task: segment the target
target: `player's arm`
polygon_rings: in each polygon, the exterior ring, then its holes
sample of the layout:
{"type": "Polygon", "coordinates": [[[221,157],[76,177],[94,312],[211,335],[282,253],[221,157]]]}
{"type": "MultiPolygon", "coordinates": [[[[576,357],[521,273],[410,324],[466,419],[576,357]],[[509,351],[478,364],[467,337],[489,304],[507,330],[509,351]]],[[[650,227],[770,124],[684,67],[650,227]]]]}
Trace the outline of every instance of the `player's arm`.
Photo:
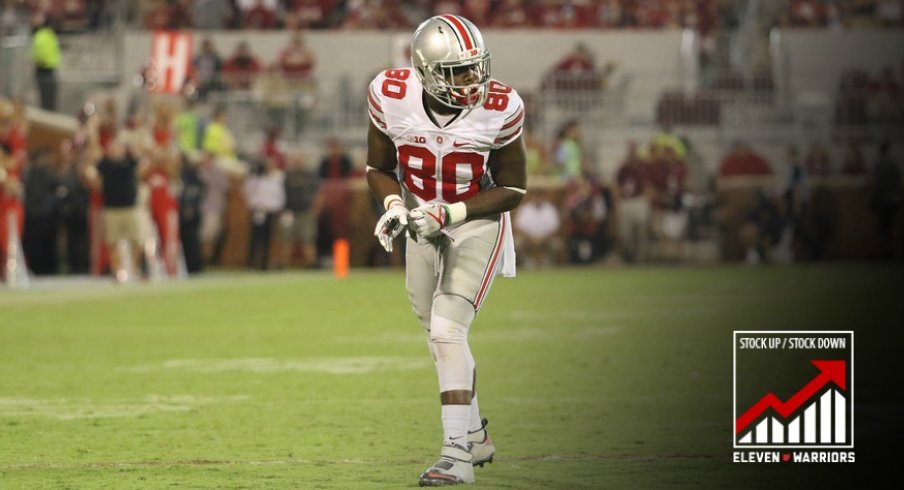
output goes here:
{"type": "Polygon", "coordinates": [[[430,203],[412,210],[409,214],[409,219],[417,236],[430,237],[438,235],[445,228],[472,219],[495,215],[511,210],[519,205],[526,191],[526,163],[525,148],[520,135],[506,145],[491,151],[488,162],[496,187],[480,192],[475,196],[467,200],[451,204],[430,203]]]}
{"type": "Polygon", "coordinates": [[[401,187],[395,175],[395,169],[397,165],[396,152],[394,144],[390,138],[376,127],[371,120],[368,132],[367,170],[366,174],[367,182],[373,196],[383,204],[385,211],[376,224],[374,234],[387,252],[393,252],[393,239],[406,228],[408,222],[407,217],[408,211],[401,196],[401,187]]]}
{"type": "Polygon", "coordinates": [[[378,202],[384,202],[387,196],[401,194],[401,188],[395,174],[395,169],[397,165],[395,146],[391,139],[374,125],[372,120],[369,125],[367,140],[367,167],[366,178],[372,194],[378,202]]]}
{"type": "Polygon", "coordinates": [[[522,137],[518,136],[515,140],[503,147],[490,152],[488,163],[496,187],[480,192],[472,198],[464,201],[467,218],[479,218],[493,215],[512,210],[519,205],[526,192],[527,175],[526,170],[526,152],[522,137]]]}

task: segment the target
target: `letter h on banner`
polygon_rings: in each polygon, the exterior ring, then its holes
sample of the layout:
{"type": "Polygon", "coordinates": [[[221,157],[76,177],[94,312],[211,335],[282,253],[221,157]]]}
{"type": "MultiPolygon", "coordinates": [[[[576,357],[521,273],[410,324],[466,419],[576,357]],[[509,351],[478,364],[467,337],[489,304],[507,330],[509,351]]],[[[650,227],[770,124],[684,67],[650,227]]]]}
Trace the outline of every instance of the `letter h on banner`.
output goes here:
{"type": "Polygon", "coordinates": [[[153,34],[152,45],[152,68],[155,79],[151,86],[151,90],[156,93],[179,93],[187,77],[192,55],[192,35],[188,33],[163,31],[158,31],[153,34]]]}

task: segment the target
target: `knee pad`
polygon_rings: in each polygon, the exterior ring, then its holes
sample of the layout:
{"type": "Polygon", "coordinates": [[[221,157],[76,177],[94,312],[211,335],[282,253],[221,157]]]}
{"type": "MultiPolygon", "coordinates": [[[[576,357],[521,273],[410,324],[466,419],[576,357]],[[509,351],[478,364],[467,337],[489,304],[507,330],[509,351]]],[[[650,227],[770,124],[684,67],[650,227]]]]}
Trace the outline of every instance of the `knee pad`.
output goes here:
{"type": "Polygon", "coordinates": [[[434,356],[440,387],[440,392],[463,390],[471,391],[473,387],[473,374],[475,363],[467,341],[467,336],[470,324],[474,316],[473,306],[465,299],[457,296],[441,295],[435,299],[430,324],[429,346],[434,356]],[[456,313],[460,316],[447,317],[440,313],[456,313]]]}
{"type": "Polygon", "coordinates": [[[439,294],[434,297],[431,310],[431,317],[436,316],[442,317],[448,319],[452,319],[457,323],[464,325],[465,331],[469,328],[475,317],[476,313],[473,304],[462,296],[450,294],[439,294]]]}

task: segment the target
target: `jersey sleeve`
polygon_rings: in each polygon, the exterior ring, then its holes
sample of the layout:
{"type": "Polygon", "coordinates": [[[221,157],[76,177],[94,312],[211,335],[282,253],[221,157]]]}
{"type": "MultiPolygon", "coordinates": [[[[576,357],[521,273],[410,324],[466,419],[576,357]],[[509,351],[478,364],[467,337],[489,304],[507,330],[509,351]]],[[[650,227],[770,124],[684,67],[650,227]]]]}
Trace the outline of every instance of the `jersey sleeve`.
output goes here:
{"type": "Polygon", "coordinates": [[[383,104],[382,98],[378,89],[382,85],[383,74],[381,73],[375,77],[368,87],[367,92],[367,104],[369,116],[376,127],[385,133],[387,129],[386,119],[382,108],[383,104]]]}
{"type": "Polygon", "coordinates": [[[503,121],[494,141],[493,148],[495,149],[502,148],[516,139],[521,135],[525,118],[525,109],[523,101],[513,89],[509,95],[510,101],[503,121]]]}

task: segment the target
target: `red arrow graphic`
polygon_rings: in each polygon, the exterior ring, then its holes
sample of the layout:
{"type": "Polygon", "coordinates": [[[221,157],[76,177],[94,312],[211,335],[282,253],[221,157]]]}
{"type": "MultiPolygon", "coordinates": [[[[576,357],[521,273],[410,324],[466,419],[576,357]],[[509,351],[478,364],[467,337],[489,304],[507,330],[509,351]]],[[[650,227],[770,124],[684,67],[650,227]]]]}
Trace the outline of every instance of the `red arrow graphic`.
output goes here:
{"type": "Polygon", "coordinates": [[[736,420],[736,434],[740,433],[745,428],[764,413],[768,408],[772,408],[786,419],[828,383],[833,382],[840,388],[846,391],[846,360],[812,360],[811,363],[819,369],[820,373],[797,392],[789,398],[787,402],[782,402],[771,392],[767,394],[736,420]]]}

